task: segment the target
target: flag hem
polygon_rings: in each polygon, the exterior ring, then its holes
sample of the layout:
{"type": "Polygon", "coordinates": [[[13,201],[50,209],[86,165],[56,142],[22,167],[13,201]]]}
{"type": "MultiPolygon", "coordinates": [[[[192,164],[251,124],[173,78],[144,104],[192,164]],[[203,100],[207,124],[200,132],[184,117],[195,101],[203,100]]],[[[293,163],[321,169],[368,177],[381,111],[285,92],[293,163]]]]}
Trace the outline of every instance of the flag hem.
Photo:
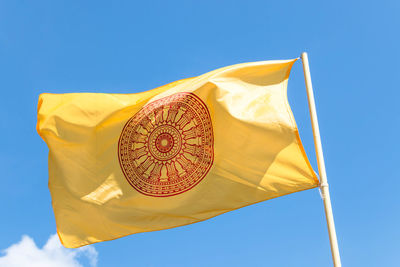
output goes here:
{"type": "Polygon", "coordinates": [[[104,240],[101,240],[93,242],[81,242],[80,241],[78,245],[67,246],[63,241],[59,232],[58,227],[57,229],[57,233],[63,246],[67,248],[79,248],[87,245],[96,244],[96,243],[110,241],[136,234],[144,233],[153,232],[172,229],[175,228],[189,225],[205,221],[232,211],[241,209],[251,205],[257,204],[262,202],[280,197],[307,190],[312,189],[318,187],[318,184],[314,184],[309,187],[298,190],[292,192],[281,194],[255,202],[244,205],[237,208],[228,210],[215,215],[211,216],[207,218],[203,219],[193,222],[182,224],[170,227],[143,231],[134,233],[126,234],[121,235],[116,237],[104,240]]]}
{"type": "Polygon", "coordinates": [[[313,175],[314,180],[318,185],[319,183],[318,177],[311,164],[306,153],[303,145],[301,139],[297,125],[297,124],[294,118],[293,112],[289,104],[288,98],[287,95],[287,87],[290,74],[293,64],[299,59],[297,58],[295,59],[294,59],[291,65],[288,69],[287,74],[287,78],[285,82],[283,84],[284,90],[282,90],[284,95],[284,100],[287,111],[293,124],[295,128],[295,133],[296,139],[298,143],[298,147],[309,169],[313,175]]]}

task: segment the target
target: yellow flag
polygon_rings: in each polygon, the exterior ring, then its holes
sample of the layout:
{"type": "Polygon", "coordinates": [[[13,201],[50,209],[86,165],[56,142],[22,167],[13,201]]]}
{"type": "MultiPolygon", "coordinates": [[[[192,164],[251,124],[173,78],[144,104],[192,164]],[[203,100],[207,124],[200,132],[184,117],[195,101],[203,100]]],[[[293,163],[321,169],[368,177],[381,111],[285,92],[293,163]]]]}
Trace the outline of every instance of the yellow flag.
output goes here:
{"type": "Polygon", "coordinates": [[[39,97],[37,130],[49,147],[49,184],[59,237],[65,247],[74,248],[97,242],[109,240],[136,233],[166,229],[202,221],[229,211],[255,203],[317,186],[318,180],[305,154],[292,113],[288,104],[286,92],[289,73],[295,60],[281,60],[239,64],[215,70],[197,77],[181,80],[143,93],[129,94],[78,93],[62,94],[43,94],[39,97]]]}

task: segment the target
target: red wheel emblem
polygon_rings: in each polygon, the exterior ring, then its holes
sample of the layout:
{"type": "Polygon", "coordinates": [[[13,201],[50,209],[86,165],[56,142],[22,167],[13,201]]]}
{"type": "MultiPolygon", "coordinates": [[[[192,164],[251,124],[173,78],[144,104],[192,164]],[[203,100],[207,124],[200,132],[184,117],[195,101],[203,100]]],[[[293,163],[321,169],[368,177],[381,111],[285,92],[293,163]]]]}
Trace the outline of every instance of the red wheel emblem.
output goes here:
{"type": "Polygon", "coordinates": [[[176,93],[176,94],[154,101],[145,106],[128,121],[123,129],[119,140],[118,151],[120,166],[129,184],[142,194],[158,197],[164,197],[176,195],[191,189],[203,179],[213,164],[213,130],[210,115],[204,102],[193,93],[176,93]]]}

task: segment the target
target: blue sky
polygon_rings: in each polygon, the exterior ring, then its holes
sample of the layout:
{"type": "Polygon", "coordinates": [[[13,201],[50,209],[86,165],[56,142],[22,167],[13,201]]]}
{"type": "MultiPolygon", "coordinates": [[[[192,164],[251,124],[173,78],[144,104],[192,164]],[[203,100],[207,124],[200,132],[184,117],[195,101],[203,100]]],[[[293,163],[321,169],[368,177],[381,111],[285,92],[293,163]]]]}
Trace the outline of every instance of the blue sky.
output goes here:
{"type": "MultiPolygon", "coordinates": [[[[54,244],[55,223],[47,183],[47,147],[35,131],[37,99],[40,93],[94,92],[131,93],[147,90],[178,79],[195,76],[219,67],[242,62],[298,57],[302,51],[308,51],[313,82],[340,249],[344,266],[398,266],[400,246],[399,171],[399,132],[400,36],[399,1],[62,1],[39,1],[0,1],[0,86],[2,101],[0,108],[1,165],[0,208],[0,262],[11,258],[9,247],[22,248],[24,244],[41,248],[46,244],[54,244]]],[[[70,264],[95,265],[90,256],[97,256],[97,266],[331,266],[331,257],[323,207],[318,191],[314,189],[279,198],[231,212],[204,222],[169,230],[135,235],[94,245],[92,250],[74,254],[55,245],[50,246],[69,259],[70,264]]],[[[288,86],[289,98],[303,141],[312,164],[316,168],[301,62],[296,62],[288,86]]]]}

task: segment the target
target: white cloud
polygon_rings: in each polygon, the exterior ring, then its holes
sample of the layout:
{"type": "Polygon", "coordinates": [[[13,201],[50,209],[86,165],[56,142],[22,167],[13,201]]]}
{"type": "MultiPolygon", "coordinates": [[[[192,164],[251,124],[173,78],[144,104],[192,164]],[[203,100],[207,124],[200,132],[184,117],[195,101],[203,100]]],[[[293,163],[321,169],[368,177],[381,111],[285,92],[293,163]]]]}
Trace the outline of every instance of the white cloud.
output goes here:
{"type": "Polygon", "coordinates": [[[98,254],[94,247],[88,246],[76,249],[67,249],[62,246],[57,235],[50,236],[50,237],[45,245],[41,249],[37,247],[33,239],[28,236],[23,236],[20,242],[12,245],[3,251],[4,256],[0,256],[0,266],[5,267],[23,267],[27,266],[32,267],[82,267],[82,264],[78,260],[85,256],[87,262],[88,260],[90,266],[95,267],[97,264],[97,258],[98,254]]]}

